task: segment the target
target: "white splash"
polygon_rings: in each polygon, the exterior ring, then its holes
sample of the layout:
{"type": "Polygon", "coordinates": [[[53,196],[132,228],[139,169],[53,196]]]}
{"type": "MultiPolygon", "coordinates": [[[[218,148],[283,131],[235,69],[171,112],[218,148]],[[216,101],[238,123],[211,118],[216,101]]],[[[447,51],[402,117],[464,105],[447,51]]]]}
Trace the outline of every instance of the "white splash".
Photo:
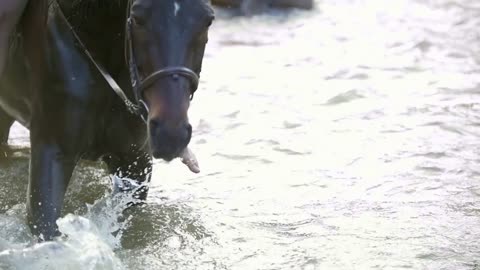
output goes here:
{"type": "Polygon", "coordinates": [[[3,266],[7,268],[18,269],[86,269],[90,270],[103,269],[115,270],[120,269],[125,269],[120,260],[115,254],[112,247],[104,239],[96,225],[86,218],[70,214],[65,217],[58,220],[59,230],[68,235],[68,237],[63,239],[59,239],[55,241],[36,244],[24,248],[14,246],[0,252],[0,269],[3,266]]]}

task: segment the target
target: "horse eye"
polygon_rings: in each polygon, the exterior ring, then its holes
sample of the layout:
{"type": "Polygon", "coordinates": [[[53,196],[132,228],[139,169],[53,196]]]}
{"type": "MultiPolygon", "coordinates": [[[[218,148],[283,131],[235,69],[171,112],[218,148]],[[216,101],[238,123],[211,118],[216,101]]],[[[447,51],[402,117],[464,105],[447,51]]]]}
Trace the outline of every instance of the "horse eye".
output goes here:
{"type": "Polygon", "coordinates": [[[214,20],[214,17],[213,17],[209,18],[209,19],[207,23],[207,27],[210,27],[212,24],[214,20]]]}

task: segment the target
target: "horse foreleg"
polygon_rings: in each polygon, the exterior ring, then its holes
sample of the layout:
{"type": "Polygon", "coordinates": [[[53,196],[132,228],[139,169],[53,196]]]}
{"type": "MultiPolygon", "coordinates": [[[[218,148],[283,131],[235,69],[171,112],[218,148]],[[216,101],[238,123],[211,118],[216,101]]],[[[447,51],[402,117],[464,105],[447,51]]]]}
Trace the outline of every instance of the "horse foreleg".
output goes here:
{"type": "Polygon", "coordinates": [[[30,130],[31,153],[30,162],[30,172],[28,188],[27,207],[28,223],[33,233],[43,240],[50,240],[59,234],[55,221],[60,217],[64,201],[64,196],[76,164],[80,157],[85,145],[89,140],[87,130],[93,130],[79,123],[89,123],[88,118],[79,118],[83,111],[70,103],[64,103],[65,108],[61,106],[46,113],[39,113],[37,109],[32,118],[30,130]]]}
{"type": "Polygon", "coordinates": [[[49,142],[32,135],[31,144],[30,177],[29,181],[27,202],[28,222],[33,234],[39,236],[44,240],[49,240],[58,235],[56,221],[60,216],[67,187],[78,157],[66,153],[59,144],[53,142],[49,142]]]}

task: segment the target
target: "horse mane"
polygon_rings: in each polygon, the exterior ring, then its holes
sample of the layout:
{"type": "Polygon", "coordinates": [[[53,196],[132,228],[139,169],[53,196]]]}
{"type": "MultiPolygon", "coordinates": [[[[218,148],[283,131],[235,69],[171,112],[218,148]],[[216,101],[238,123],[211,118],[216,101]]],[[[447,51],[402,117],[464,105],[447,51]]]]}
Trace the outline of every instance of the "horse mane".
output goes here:
{"type": "MultiPolygon", "coordinates": [[[[71,6],[71,10],[73,13],[85,16],[91,15],[93,12],[116,9],[121,7],[121,4],[122,0],[73,0],[69,1],[71,6]]],[[[123,0],[123,3],[127,1],[123,0]]]]}
{"type": "Polygon", "coordinates": [[[119,15],[123,17],[125,16],[127,2],[130,0],[50,0],[50,3],[57,2],[67,18],[74,28],[84,26],[87,24],[91,24],[91,20],[96,18],[100,18],[107,19],[113,17],[117,18],[119,15]]]}

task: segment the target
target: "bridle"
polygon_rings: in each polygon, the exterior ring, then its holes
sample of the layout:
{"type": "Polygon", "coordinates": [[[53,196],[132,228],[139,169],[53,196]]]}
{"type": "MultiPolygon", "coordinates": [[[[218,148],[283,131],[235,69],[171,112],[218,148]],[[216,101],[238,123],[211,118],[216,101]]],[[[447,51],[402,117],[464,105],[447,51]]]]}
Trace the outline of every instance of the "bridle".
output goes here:
{"type": "Polygon", "coordinates": [[[155,71],[143,79],[139,77],[138,67],[134,53],[132,33],[132,23],[131,10],[132,0],[129,0],[127,8],[125,42],[125,48],[126,62],[128,63],[132,87],[137,103],[142,103],[148,112],[148,107],[143,100],[143,91],[155,82],[162,78],[170,76],[175,80],[178,80],[180,76],[186,78],[190,81],[190,99],[193,99],[194,94],[198,87],[199,83],[199,75],[192,70],[184,66],[169,66],[155,71]]]}
{"type": "Polygon", "coordinates": [[[188,67],[182,66],[168,66],[155,71],[144,78],[140,77],[134,52],[132,34],[132,27],[131,8],[133,0],[129,0],[127,6],[127,10],[125,30],[125,60],[129,69],[131,85],[135,99],[135,103],[130,100],[118,84],[101,64],[96,61],[76,33],[61,9],[57,2],[58,9],[61,16],[64,21],[69,28],[74,37],[86,55],[95,66],[113,90],[123,100],[129,112],[141,117],[144,122],[147,122],[149,109],[147,104],[143,98],[143,93],[147,88],[160,79],[171,76],[173,80],[177,80],[182,76],[190,81],[190,99],[193,99],[194,94],[198,87],[199,83],[199,75],[188,67]]]}

